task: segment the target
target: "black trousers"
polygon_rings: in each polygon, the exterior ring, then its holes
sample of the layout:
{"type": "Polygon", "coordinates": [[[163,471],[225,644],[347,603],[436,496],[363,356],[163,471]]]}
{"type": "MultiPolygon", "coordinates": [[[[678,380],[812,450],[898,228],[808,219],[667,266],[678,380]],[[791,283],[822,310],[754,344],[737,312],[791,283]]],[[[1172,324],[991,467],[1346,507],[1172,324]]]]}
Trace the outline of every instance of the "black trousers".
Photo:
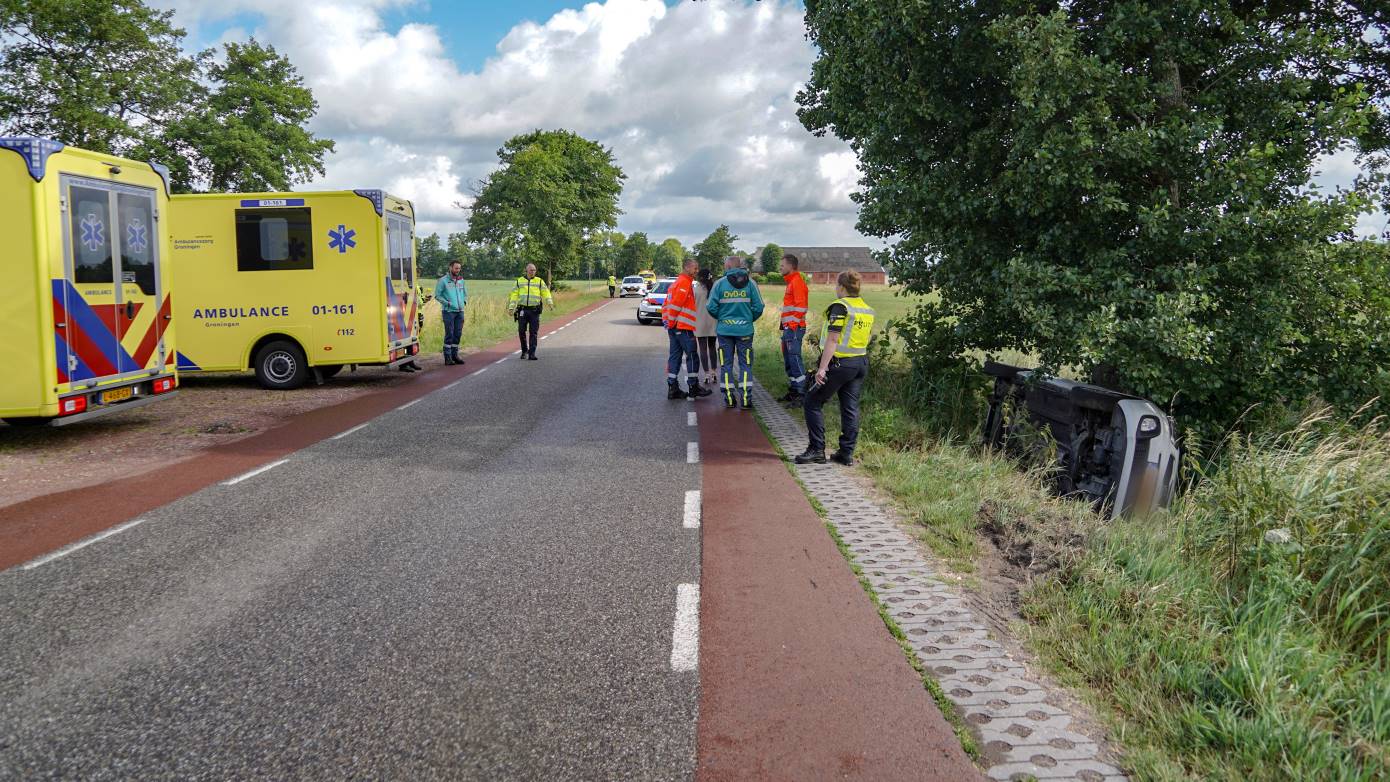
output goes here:
{"type": "Polygon", "coordinates": [[[537,349],[539,326],[542,307],[520,307],[517,311],[518,334],[522,353],[534,355],[537,349]]]}
{"type": "Polygon", "coordinates": [[[833,397],[838,396],[841,413],[841,432],[838,449],[845,455],[852,455],[856,446],[860,425],[859,404],[863,383],[867,376],[868,360],[862,357],[833,358],[827,370],[826,381],[823,385],[813,385],[805,396],[803,408],[809,436],[809,450],[813,452],[823,452],[825,448],[825,427],[822,407],[833,397]]]}

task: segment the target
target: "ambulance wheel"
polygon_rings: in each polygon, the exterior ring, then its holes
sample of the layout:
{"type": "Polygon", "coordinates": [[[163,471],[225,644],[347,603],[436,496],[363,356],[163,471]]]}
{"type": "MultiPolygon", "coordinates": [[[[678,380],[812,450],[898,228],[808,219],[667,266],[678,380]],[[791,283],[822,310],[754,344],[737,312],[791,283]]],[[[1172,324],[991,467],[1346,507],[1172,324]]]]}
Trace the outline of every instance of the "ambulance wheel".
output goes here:
{"type": "Polygon", "coordinates": [[[334,377],[336,375],[343,369],[344,365],[340,364],[335,365],[325,365],[319,367],[320,372],[325,379],[334,377]]]}
{"type": "Polygon", "coordinates": [[[298,388],[305,384],[309,376],[309,370],[303,351],[293,342],[280,340],[268,343],[257,352],[254,368],[258,382],[263,388],[273,390],[288,390],[298,388]]]}

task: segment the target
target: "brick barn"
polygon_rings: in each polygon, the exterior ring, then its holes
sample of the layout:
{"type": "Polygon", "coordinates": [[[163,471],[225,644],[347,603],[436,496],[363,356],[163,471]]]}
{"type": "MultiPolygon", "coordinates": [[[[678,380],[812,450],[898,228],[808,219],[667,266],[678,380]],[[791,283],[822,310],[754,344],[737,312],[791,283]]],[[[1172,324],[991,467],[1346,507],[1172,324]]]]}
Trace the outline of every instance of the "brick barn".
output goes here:
{"type": "Polygon", "coordinates": [[[833,285],[840,272],[849,269],[858,270],[865,284],[887,284],[887,274],[875,259],[869,247],[783,247],[784,255],[795,257],[798,261],[800,270],[811,278],[812,284],[833,285]]]}

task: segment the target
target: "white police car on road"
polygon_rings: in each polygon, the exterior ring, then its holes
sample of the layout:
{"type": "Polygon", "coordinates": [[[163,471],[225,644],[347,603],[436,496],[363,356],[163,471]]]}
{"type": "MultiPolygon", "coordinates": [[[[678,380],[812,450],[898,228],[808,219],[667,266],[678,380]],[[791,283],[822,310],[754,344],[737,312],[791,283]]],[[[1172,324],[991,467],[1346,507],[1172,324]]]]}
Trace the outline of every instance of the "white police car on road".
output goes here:
{"type": "Polygon", "coordinates": [[[676,281],[672,278],[658,280],[655,288],[640,300],[637,309],[637,319],[639,323],[644,325],[654,322],[660,322],[662,317],[662,309],[670,286],[676,281]]]}
{"type": "Polygon", "coordinates": [[[623,278],[620,285],[619,294],[620,297],[626,297],[630,295],[645,296],[648,291],[647,281],[639,275],[631,275],[623,278]]]}

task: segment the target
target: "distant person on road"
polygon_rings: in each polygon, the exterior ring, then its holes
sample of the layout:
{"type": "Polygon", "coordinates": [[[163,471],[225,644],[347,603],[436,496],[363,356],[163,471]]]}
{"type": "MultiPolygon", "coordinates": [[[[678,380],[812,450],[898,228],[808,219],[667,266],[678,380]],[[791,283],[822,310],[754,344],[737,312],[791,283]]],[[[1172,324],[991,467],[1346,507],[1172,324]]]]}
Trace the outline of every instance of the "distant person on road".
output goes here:
{"type": "Polygon", "coordinates": [[[719,365],[717,354],[716,320],[707,309],[710,292],[714,283],[710,270],[702,268],[698,271],[697,283],[693,288],[695,293],[697,314],[695,335],[697,350],[701,366],[701,380],[706,387],[713,388],[718,384],[717,373],[719,365]]]}
{"type": "Polygon", "coordinates": [[[668,399],[692,399],[713,394],[711,390],[702,387],[698,378],[699,365],[695,336],[697,316],[694,276],[698,269],[698,262],[693,257],[685,258],[682,272],[670,286],[663,307],[663,320],[667,328],[669,348],[667,367],[668,399]],[[681,392],[678,381],[683,357],[686,366],[687,392],[681,392]]]}
{"type": "Polygon", "coordinates": [[[609,298],[613,298],[616,293],[617,281],[615,277],[610,274],[607,282],[609,298]]]}
{"type": "Polygon", "coordinates": [[[523,276],[518,278],[508,297],[508,311],[517,321],[522,360],[537,360],[536,352],[539,336],[540,317],[545,305],[554,306],[553,297],[545,282],[536,276],[537,270],[535,264],[527,264],[523,276]]]}
{"type": "Polygon", "coordinates": [[[807,317],[809,302],[809,292],[805,280],[799,271],[799,260],[794,256],[784,256],[781,262],[780,270],[786,284],[781,311],[780,327],[781,331],[781,346],[785,371],[788,379],[788,392],[778,400],[792,406],[800,406],[803,399],[806,377],[803,355],[803,343],[807,326],[807,317]]]}
{"type": "Polygon", "coordinates": [[[466,283],[462,276],[461,262],[455,261],[449,264],[447,273],[438,280],[435,287],[434,298],[440,305],[444,331],[443,353],[445,365],[462,365],[466,362],[459,355],[462,328],[464,324],[467,299],[466,283]]]}
{"type": "Polygon", "coordinates": [[[804,409],[809,441],[806,451],[794,458],[797,464],[825,463],[825,431],[822,407],[833,396],[838,396],[841,413],[841,432],[838,449],[830,459],[845,466],[852,465],[860,421],[859,406],[861,390],[868,372],[868,353],[875,317],[874,310],[860,297],[861,277],[857,271],[849,270],[839,274],[836,289],[837,299],[828,306],[820,340],[822,353],[811,389],[805,396],[804,409]]]}
{"type": "Polygon", "coordinates": [[[740,404],[744,410],[752,410],[750,382],[752,373],[754,324],[763,313],[764,303],[756,283],[752,281],[741,257],[732,256],[725,259],[725,275],[713,286],[706,309],[716,320],[716,332],[720,363],[720,383],[727,409],[740,404]],[[735,360],[738,364],[738,373],[734,370],[735,360]]]}

